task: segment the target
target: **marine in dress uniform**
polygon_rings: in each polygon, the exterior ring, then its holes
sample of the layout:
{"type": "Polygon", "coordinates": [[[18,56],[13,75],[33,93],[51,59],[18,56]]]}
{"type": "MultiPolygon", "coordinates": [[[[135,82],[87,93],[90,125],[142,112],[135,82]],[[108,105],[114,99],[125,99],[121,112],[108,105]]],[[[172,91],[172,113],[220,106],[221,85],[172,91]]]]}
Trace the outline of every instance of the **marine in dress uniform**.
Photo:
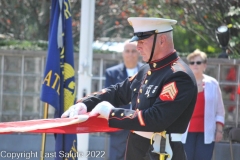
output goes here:
{"type": "Polygon", "coordinates": [[[163,33],[172,31],[172,26],[177,22],[174,20],[155,18],[146,18],[134,17],[128,19],[129,23],[134,27],[134,35],[131,41],[137,41],[154,36],[152,51],[151,56],[147,63],[141,67],[138,73],[134,76],[122,82],[104,89],[101,91],[84,98],[78,101],[86,104],[88,112],[95,110],[101,114],[106,113],[105,116],[109,122],[109,126],[119,128],[131,130],[127,142],[127,147],[125,157],[126,160],[147,160],[150,158],[146,156],[150,146],[150,140],[145,133],[149,133],[166,131],[167,135],[169,135],[169,142],[173,153],[171,157],[172,160],[186,160],[185,154],[181,140],[181,134],[185,132],[194,109],[197,95],[197,88],[194,76],[187,64],[185,64],[175,51],[160,59],[152,61],[157,35],[163,33]],[[112,106],[119,106],[131,103],[132,105],[132,109],[128,109],[109,107],[109,104],[104,103],[102,101],[106,101],[110,102],[112,106]],[[174,138],[174,135],[178,135],[178,138],[174,138]],[[98,106],[101,102],[102,102],[102,106],[98,106]]]}

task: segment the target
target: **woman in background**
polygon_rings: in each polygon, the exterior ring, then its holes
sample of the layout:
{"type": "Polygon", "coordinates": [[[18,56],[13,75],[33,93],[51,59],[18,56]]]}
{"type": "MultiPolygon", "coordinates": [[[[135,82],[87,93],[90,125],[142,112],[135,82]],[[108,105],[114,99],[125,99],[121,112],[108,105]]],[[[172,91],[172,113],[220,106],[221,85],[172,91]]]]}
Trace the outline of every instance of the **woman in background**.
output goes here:
{"type": "Polygon", "coordinates": [[[197,82],[198,92],[197,100],[194,111],[187,130],[183,135],[182,142],[184,143],[184,147],[187,155],[188,160],[211,160],[214,146],[214,142],[220,142],[223,136],[223,129],[225,112],[222,97],[221,91],[218,83],[216,79],[205,74],[204,73],[207,66],[206,64],[207,60],[207,55],[203,52],[197,49],[192,53],[187,56],[187,59],[190,67],[193,72],[197,82]]]}

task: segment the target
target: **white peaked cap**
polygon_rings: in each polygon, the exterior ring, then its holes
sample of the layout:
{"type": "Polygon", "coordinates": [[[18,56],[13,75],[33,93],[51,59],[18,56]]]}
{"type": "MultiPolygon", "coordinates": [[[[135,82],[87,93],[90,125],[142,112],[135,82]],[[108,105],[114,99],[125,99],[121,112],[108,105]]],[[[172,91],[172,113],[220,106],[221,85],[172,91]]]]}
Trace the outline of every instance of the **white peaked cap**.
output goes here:
{"type": "Polygon", "coordinates": [[[149,17],[130,17],[129,16],[128,21],[133,28],[134,29],[134,33],[141,32],[146,32],[150,31],[157,30],[158,33],[170,31],[173,29],[172,26],[173,24],[174,26],[177,22],[176,20],[170,19],[157,18],[149,17]]]}

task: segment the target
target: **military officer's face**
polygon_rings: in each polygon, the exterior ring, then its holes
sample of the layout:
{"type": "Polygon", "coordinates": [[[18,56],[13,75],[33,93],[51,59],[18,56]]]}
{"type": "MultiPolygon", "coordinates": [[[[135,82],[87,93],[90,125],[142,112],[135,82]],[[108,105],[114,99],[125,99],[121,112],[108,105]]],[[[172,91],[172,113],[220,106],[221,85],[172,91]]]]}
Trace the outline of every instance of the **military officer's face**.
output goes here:
{"type": "Polygon", "coordinates": [[[201,57],[202,56],[196,56],[189,60],[189,65],[194,74],[197,75],[203,74],[203,72],[204,72],[206,68],[206,64],[201,57]]]}
{"type": "Polygon", "coordinates": [[[153,44],[153,40],[154,36],[152,36],[148,38],[147,39],[139,40],[137,44],[137,49],[142,57],[142,58],[144,62],[148,62],[148,61],[150,58],[151,53],[153,44]]]}

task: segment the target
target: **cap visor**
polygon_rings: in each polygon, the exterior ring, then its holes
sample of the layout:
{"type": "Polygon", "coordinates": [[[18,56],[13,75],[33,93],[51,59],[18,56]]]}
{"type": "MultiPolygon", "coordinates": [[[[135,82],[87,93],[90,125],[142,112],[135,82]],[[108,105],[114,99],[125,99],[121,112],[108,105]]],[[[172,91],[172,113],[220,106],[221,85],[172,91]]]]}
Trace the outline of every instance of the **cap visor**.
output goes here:
{"type": "Polygon", "coordinates": [[[139,37],[135,35],[135,36],[132,37],[130,41],[131,42],[137,41],[149,38],[149,37],[153,35],[148,35],[139,37]]]}
{"type": "Polygon", "coordinates": [[[131,42],[138,41],[140,39],[136,36],[133,36],[130,41],[131,42]]]}

